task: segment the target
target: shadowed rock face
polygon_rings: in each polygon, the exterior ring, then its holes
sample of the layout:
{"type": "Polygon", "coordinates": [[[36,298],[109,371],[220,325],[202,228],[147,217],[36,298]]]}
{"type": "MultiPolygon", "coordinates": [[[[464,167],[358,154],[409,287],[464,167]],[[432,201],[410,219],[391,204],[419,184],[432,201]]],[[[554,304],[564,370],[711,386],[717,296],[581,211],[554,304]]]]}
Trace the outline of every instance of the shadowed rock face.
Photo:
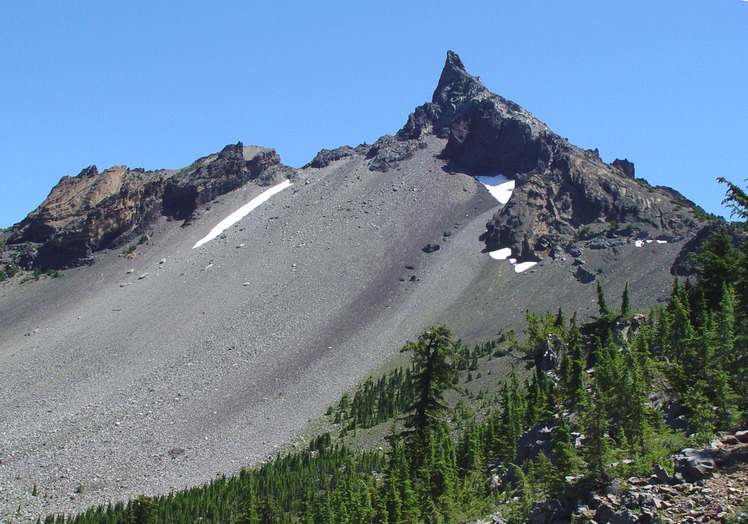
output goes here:
{"type": "Polygon", "coordinates": [[[488,250],[510,247],[520,258],[534,260],[541,258],[553,245],[575,239],[583,228],[593,235],[604,235],[613,223],[624,229],[627,234],[666,235],[679,238],[701,227],[692,210],[695,205],[671,189],[651,187],[645,180],[635,180],[633,162],[617,160],[610,166],[602,161],[596,151],[582,150],[557,135],[531,114],[516,104],[490,92],[480,83],[480,79],[467,73],[460,58],[450,50],[432,102],[417,108],[397,136],[400,141],[413,141],[428,133],[449,139],[442,153],[454,171],[483,175],[500,174],[516,180],[516,189],[511,199],[488,223],[484,239],[488,250]]]}
{"type": "Polygon", "coordinates": [[[245,147],[240,143],[225,147],[220,153],[201,158],[187,168],[177,171],[163,170],[155,171],[131,170],[124,166],[115,166],[100,173],[95,166],[90,166],[74,177],[63,177],[43,203],[14,228],[8,240],[9,244],[30,243],[36,250],[33,260],[34,266],[46,268],[64,268],[89,263],[94,252],[110,247],[117,247],[143,231],[160,214],[180,220],[189,220],[198,207],[252,180],[261,185],[269,184],[282,172],[286,174],[292,170],[281,165],[275,150],[252,146],[245,147]]]}

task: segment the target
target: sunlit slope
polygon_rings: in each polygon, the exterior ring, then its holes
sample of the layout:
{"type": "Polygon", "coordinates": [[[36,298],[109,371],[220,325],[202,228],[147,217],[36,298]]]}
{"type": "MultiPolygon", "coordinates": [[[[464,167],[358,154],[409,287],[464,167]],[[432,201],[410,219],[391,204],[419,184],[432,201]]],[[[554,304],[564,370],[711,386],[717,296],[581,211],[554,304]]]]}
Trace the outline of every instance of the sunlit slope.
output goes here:
{"type": "MultiPolygon", "coordinates": [[[[135,259],[123,257],[123,249],[101,253],[93,265],[65,271],[62,278],[0,286],[0,369],[4,382],[0,390],[0,504],[33,516],[200,483],[263,459],[289,440],[345,390],[396,353],[406,340],[432,324],[444,323],[465,339],[488,337],[522,319],[525,309],[577,309],[593,314],[594,288],[574,280],[573,258],[547,260],[519,274],[509,262],[492,258],[479,238],[500,204],[471,175],[447,173],[438,155],[446,141],[428,136],[426,146],[388,172],[370,171],[362,155],[351,155],[320,169],[310,167],[296,172],[291,185],[270,196],[218,236],[192,249],[220,223],[269,188],[250,183],[218,199],[200,211],[189,226],[162,218],[154,225],[151,240],[134,248],[135,259]],[[34,484],[48,497],[29,497],[34,484]],[[439,244],[439,249],[427,254],[422,247],[439,244]]],[[[681,246],[675,244],[637,247],[632,244],[614,252],[585,252],[587,268],[601,267],[600,280],[609,281],[611,298],[629,281],[635,303],[648,302],[666,294],[670,279],[668,268],[681,246]]]]}

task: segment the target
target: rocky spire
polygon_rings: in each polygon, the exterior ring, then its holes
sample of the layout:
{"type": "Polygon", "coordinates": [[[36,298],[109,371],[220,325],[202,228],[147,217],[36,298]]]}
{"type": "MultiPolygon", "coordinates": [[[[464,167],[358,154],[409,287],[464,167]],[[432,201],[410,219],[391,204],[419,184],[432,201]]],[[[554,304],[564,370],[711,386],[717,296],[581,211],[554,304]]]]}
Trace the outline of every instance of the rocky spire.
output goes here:
{"type": "Polygon", "coordinates": [[[472,99],[481,98],[489,94],[488,90],[483,86],[479,78],[471,75],[467,72],[463,63],[458,55],[452,51],[448,51],[446,61],[437,86],[432,97],[432,104],[439,107],[439,121],[444,122],[449,121],[460,108],[463,103],[472,99]]]}

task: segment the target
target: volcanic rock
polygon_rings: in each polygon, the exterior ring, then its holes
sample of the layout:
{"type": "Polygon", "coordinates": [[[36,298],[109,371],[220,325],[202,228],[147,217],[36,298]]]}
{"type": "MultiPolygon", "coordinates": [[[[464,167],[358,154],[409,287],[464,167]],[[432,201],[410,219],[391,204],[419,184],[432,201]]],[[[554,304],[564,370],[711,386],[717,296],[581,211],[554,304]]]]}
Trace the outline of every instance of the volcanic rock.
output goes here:
{"type": "Polygon", "coordinates": [[[692,203],[674,191],[650,187],[646,182],[633,179],[634,165],[627,160],[616,160],[612,166],[604,163],[597,152],[580,149],[554,133],[549,128],[520,106],[488,91],[477,78],[469,74],[458,56],[450,51],[431,102],[417,108],[397,135],[400,141],[416,139],[430,133],[449,140],[441,154],[449,160],[451,169],[472,174],[501,174],[516,181],[515,193],[488,224],[484,240],[489,251],[509,246],[520,259],[537,260],[548,250],[536,241],[543,236],[553,240],[550,245],[577,238],[585,226],[598,233],[609,223],[627,224],[658,235],[665,232],[680,236],[696,228],[693,215],[675,213],[677,204],[693,207],[692,203]]]}
{"type": "Polygon", "coordinates": [[[252,180],[261,185],[266,185],[293,171],[282,164],[275,150],[254,146],[245,146],[240,142],[235,145],[228,145],[220,153],[201,158],[188,167],[178,171],[161,170],[155,171],[131,170],[124,166],[114,166],[100,173],[96,166],[89,166],[74,177],[64,176],[40,206],[14,227],[7,241],[9,245],[29,243],[34,247],[33,265],[47,269],[71,267],[90,262],[94,252],[124,244],[134,236],[143,233],[146,227],[161,214],[178,219],[188,220],[198,207],[252,180]]]}
{"type": "Polygon", "coordinates": [[[617,168],[627,176],[631,178],[635,178],[635,170],[634,163],[626,159],[616,159],[610,164],[614,167],[617,168]]]}

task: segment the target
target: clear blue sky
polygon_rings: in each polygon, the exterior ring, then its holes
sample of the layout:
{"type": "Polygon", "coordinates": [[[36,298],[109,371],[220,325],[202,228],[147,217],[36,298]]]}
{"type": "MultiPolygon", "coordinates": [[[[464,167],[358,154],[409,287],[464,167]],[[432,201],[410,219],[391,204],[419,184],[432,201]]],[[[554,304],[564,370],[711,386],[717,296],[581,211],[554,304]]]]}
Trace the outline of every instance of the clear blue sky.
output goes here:
{"type": "Polygon", "coordinates": [[[4,3],[0,42],[0,226],[7,227],[35,208],[63,175],[74,175],[92,163],[101,169],[118,164],[148,169],[179,168],[236,141],[276,148],[285,163],[298,167],[309,161],[319,149],[374,141],[379,135],[397,132],[415,106],[430,100],[449,48],[460,54],[469,72],[480,77],[489,89],[524,106],[557,133],[583,148],[598,148],[604,161],[626,157],[636,163],[637,174],[654,184],[671,185],[712,213],[726,213],[720,204],[725,190],[714,181],[719,175],[740,183],[748,176],[748,0],[574,0],[499,0],[492,2],[267,2],[130,2],[36,1],[4,3]]]}

